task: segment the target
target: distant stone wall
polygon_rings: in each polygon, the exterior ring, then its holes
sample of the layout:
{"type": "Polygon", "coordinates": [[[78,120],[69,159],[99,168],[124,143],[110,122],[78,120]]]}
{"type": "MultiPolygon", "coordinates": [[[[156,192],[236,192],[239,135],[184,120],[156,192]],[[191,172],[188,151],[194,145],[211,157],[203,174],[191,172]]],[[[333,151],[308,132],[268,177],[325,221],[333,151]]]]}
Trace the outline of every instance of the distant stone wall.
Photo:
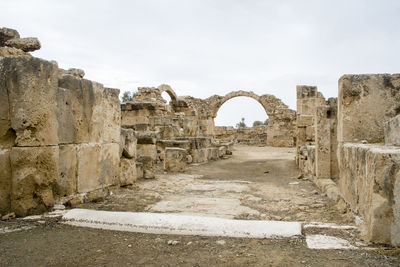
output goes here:
{"type": "Polygon", "coordinates": [[[9,56],[0,58],[0,203],[0,213],[12,211],[19,216],[42,212],[52,207],[56,201],[67,200],[72,197],[101,189],[111,185],[119,184],[119,170],[120,154],[119,150],[120,126],[119,90],[104,88],[101,84],[86,80],[58,68],[56,63],[29,56],[9,56]]]}
{"type": "Polygon", "coordinates": [[[232,141],[239,144],[252,145],[267,145],[267,132],[268,128],[264,124],[259,126],[242,128],[237,129],[233,127],[225,126],[215,126],[215,139],[223,141],[228,142],[232,141]]]}

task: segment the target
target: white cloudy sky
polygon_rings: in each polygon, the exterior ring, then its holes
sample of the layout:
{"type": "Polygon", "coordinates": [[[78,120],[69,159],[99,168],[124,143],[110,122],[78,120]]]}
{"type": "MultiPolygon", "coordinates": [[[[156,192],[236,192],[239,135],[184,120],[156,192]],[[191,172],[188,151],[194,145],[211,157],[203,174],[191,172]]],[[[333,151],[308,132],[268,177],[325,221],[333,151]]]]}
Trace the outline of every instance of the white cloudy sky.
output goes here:
{"type": "MultiPolygon", "coordinates": [[[[42,49],[32,53],[36,56],[57,61],[62,68],[78,67],[85,70],[86,78],[102,82],[107,86],[127,90],[135,89],[140,86],[157,86],[163,83],[171,85],[178,95],[190,95],[203,98],[216,94],[223,95],[233,90],[251,90],[258,94],[274,94],[295,110],[295,86],[299,84],[316,85],[326,97],[337,96],[337,81],[343,73],[394,73],[400,71],[400,0],[394,0],[274,0],[134,0],[130,1],[82,0],[0,0],[0,27],[16,28],[22,37],[37,36],[42,44],[42,49]]],[[[263,120],[267,117],[261,106],[252,99],[241,97],[226,102],[219,111],[215,123],[221,125],[233,125],[244,116],[248,125],[255,120],[263,120]]]]}

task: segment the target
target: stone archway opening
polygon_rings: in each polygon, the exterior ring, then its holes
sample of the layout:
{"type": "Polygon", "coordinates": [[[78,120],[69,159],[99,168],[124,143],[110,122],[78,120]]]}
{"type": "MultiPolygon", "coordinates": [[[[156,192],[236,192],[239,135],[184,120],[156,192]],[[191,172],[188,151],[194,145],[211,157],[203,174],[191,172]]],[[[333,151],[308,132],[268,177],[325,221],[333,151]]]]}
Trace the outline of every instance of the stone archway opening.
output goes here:
{"type": "Polygon", "coordinates": [[[240,96],[229,99],[220,106],[214,119],[215,126],[229,126],[236,127],[243,117],[246,127],[252,127],[254,122],[261,122],[263,123],[269,118],[267,113],[264,108],[259,102],[252,98],[243,96],[240,96]]]}
{"type": "Polygon", "coordinates": [[[254,97],[246,95],[235,95],[228,97],[221,102],[222,104],[217,107],[216,116],[214,117],[215,133],[216,138],[225,142],[230,142],[232,141],[238,144],[253,145],[267,145],[267,125],[264,123],[268,122],[268,114],[264,106],[254,97]]]}

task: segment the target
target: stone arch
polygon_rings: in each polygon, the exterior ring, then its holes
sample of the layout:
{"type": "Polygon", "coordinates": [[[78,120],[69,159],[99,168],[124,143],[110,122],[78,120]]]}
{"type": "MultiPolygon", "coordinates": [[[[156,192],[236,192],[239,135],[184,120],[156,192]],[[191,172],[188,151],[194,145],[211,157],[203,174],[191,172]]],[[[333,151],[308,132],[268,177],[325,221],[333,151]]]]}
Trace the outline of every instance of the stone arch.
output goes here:
{"type": "Polygon", "coordinates": [[[162,94],[164,92],[168,93],[169,97],[170,95],[171,101],[171,102],[176,103],[178,99],[177,95],[176,94],[172,88],[168,85],[167,84],[163,84],[158,87],[159,91],[160,89],[160,94],[162,94]]]}
{"type": "Polygon", "coordinates": [[[279,99],[271,95],[264,95],[260,96],[251,91],[234,91],[229,93],[224,96],[214,96],[210,98],[212,113],[212,118],[216,117],[219,110],[224,103],[229,100],[233,98],[242,96],[251,98],[255,100],[261,104],[269,118],[276,108],[287,108],[287,106],[282,103],[279,99]]]}

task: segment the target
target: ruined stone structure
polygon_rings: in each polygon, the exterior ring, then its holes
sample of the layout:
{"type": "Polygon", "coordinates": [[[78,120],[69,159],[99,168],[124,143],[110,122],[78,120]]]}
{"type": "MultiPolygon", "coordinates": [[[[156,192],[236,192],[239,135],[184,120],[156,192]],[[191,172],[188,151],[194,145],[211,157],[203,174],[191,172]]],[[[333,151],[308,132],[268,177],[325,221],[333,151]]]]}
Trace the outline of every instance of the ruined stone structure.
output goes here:
{"type": "Polygon", "coordinates": [[[338,99],[325,100],[314,86],[297,86],[297,163],[303,174],[313,180],[331,199],[344,201],[354,213],[359,215],[364,221],[362,227],[362,234],[364,239],[370,242],[400,245],[400,148],[399,143],[400,129],[399,125],[400,117],[400,75],[378,74],[374,75],[345,75],[340,77],[338,99]]]}
{"type": "Polygon", "coordinates": [[[0,213],[14,212],[19,216],[44,212],[58,203],[73,204],[92,200],[107,193],[108,187],[132,185],[138,178],[154,178],[157,169],[169,172],[183,172],[189,163],[201,163],[221,158],[231,153],[233,141],[253,139],[256,135],[259,142],[271,146],[296,146],[296,162],[303,175],[311,180],[333,200],[345,202],[352,211],[363,219],[363,236],[366,241],[396,245],[400,245],[400,74],[346,75],[340,78],[338,98],[325,99],[315,86],[297,86],[297,112],[289,109],[282,101],[271,95],[257,95],[252,92],[238,91],[222,96],[215,95],[205,99],[177,96],[169,85],[139,88],[136,96],[132,102],[120,103],[118,89],[105,88],[102,84],[84,78],[84,71],[77,69],[62,70],[56,63],[33,57],[27,53],[41,47],[36,38],[20,38],[18,32],[12,29],[0,28],[0,213]],[[215,128],[214,120],[220,107],[232,97],[252,97],[263,106],[269,118],[268,126],[240,131],[229,128],[215,128]],[[169,104],[161,96],[164,91],[172,98],[169,104]]]}
{"type": "Polygon", "coordinates": [[[268,127],[265,125],[260,125],[258,126],[242,128],[237,129],[231,126],[215,126],[215,138],[222,141],[227,142],[232,142],[240,144],[251,145],[267,145],[268,127]]]}
{"type": "Polygon", "coordinates": [[[280,100],[270,95],[258,96],[251,92],[234,92],[223,97],[215,96],[204,100],[190,97],[178,97],[169,85],[162,85],[157,88],[140,87],[134,101],[120,104],[118,89],[105,88],[102,84],[84,79],[84,71],[77,69],[62,70],[55,63],[33,57],[28,52],[41,48],[40,42],[35,38],[21,38],[16,30],[0,28],[0,185],[0,213],[14,212],[19,216],[38,213],[48,210],[56,203],[73,204],[91,200],[105,194],[109,186],[125,186],[134,183],[137,178],[154,178],[157,166],[163,166],[165,171],[184,171],[186,164],[205,162],[218,159],[231,151],[232,142],[224,143],[214,138],[214,119],[220,106],[232,97],[243,96],[252,97],[261,103],[276,124],[270,129],[276,131],[271,137],[270,143],[276,145],[293,145],[293,138],[281,133],[294,132],[294,111],[289,110],[280,100]],[[160,96],[165,91],[172,98],[169,104],[160,96]]]}

